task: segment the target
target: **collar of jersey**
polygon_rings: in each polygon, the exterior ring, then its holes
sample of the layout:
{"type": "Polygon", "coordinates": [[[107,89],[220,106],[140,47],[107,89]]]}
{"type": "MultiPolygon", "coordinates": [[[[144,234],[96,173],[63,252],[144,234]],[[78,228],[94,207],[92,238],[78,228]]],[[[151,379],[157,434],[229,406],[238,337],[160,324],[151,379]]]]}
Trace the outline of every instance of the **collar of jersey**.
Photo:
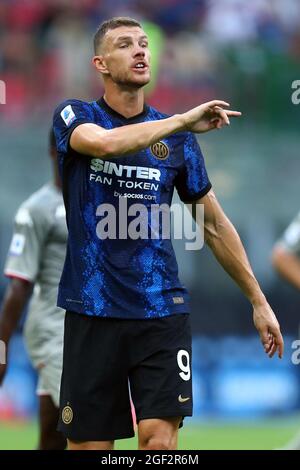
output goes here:
{"type": "Polygon", "coordinates": [[[144,119],[145,118],[149,111],[149,106],[145,104],[142,112],[132,117],[128,118],[127,118],[116,111],[107,104],[103,97],[101,97],[97,102],[97,104],[109,114],[112,116],[121,120],[124,122],[129,123],[137,122],[144,119]]]}

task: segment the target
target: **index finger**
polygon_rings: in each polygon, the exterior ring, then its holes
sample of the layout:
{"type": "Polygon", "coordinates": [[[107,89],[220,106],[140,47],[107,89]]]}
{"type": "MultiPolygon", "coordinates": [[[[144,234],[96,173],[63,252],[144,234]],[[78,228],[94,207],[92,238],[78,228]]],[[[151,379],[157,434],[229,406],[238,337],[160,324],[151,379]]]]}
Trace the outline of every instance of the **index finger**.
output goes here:
{"type": "Polygon", "coordinates": [[[233,116],[233,117],[237,116],[241,116],[242,114],[241,112],[237,111],[229,110],[225,110],[225,113],[229,116],[233,116]]]}
{"type": "Polygon", "coordinates": [[[223,107],[229,107],[230,105],[230,104],[222,100],[214,100],[209,102],[206,104],[210,107],[220,106],[223,107]]]}

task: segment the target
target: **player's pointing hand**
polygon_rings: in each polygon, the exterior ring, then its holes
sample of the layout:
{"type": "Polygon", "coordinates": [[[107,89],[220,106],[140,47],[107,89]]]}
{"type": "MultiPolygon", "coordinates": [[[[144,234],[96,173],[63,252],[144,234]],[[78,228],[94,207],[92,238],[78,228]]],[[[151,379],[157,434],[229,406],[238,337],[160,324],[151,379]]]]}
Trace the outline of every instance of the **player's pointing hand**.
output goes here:
{"type": "Polygon", "coordinates": [[[242,113],[238,111],[228,110],[230,109],[223,109],[230,106],[227,102],[220,100],[214,100],[196,107],[186,113],[182,114],[184,121],[184,126],[186,130],[196,133],[206,132],[213,129],[219,129],[226,125],[230,125],[230,117],[239,117],[242,113]]]}

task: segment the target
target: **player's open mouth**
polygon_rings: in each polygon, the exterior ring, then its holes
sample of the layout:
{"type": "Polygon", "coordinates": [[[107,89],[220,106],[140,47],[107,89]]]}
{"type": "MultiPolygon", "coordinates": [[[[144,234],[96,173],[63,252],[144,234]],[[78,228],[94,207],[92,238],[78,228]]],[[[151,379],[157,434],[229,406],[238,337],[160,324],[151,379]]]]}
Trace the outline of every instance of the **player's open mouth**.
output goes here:
{"type": "Polygon", "coordinates": [[[141,61],[142,62],[138,62],[134,65],[133,70],[141,72],[142,71],[148,70],[148,65],[147,67],[146,63],[141,61]]]}

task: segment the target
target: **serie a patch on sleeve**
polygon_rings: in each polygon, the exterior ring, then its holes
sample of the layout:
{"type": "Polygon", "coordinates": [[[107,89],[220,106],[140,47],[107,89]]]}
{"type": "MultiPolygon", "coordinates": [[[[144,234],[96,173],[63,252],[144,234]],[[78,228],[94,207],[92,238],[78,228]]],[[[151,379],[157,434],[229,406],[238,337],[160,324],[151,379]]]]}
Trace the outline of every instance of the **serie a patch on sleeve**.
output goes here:
{"type": "Polygon", "coordinates": [[[62,110],[60,114],[63,120],[68,127],[73,123],[76,118],[76,116],[73,110],[71,105],[68,105],[62,110]]]}
{"type": "Polygon", "coordinates": [[[16,233],[13,236],[9,250],[9,254],[12,255],[17,256],[21,255],[24,249],[26,237],[22,234],[16,233]]]}

